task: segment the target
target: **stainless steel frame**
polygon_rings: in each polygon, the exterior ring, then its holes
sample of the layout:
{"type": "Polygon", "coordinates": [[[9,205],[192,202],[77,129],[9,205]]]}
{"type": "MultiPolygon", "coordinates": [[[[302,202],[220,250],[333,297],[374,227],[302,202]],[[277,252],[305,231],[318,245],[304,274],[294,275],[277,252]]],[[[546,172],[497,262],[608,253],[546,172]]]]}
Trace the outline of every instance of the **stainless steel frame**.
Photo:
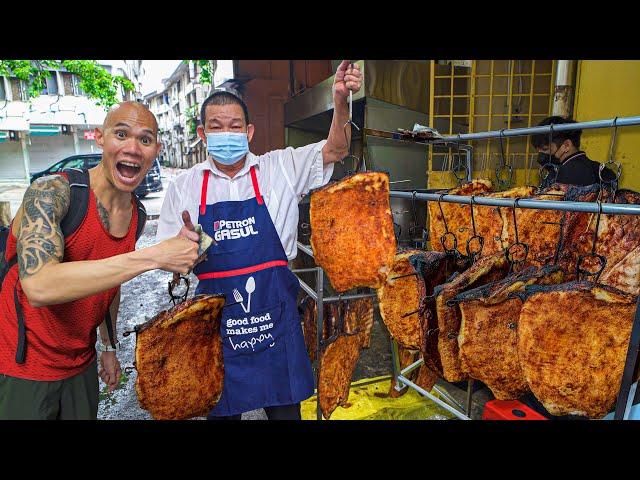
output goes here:
{"type": "MultiPolygon", "coordinates": [[[[318,385],[319,365],[323,327],[323,303],[359,298],[376,297],[377,293],[356,294],[352,295],[324,297],[323,283],[324,279],[324,270],[320,267],[293,269],[293,274],[316,272],[316,286],[315,290],[305,282],[297,275],[301,288],[316,301],[317,317],[317,343],[316,376],[315,380],[316,388],[316,420],[322,420],[322,415],[319,403],[318,385]]],[[[445,391],[434,385],[434,390],[441,396],[455,406],[450,405],[408,380],[404,375],[423,364],[422,358],[400,371],[397,343],[392,339],[391,344],[393,367],[393,376],[396,380],[396,390],[410,386],[443,408],[452,413],[457,417],[464,420],[470,420],[469,414],[470,408],[466,410],[467,415],[462,413],[463,407],[445,391]]],[[[304,245],[298,241],[297,244],[298,250],[313,258],[313,253],[309,245],[304,245]]]]}
{"type": "MultiPolygon", "coordinates": [[[[432,193],[420,193],[404,191],[390,191],[390,197],[409,198],[424,201],[439,201],[447,203],[472,204],[501,207],[554,210],[580,212],[628,215],[640,215],[640,205],[598,203],[590,202],[573,202],[521,199],[517,200],[474,196],[443,195],[432,193]]],[[[566,130],[619,127],[623,126],[640,125],[640,116],[622,118],[539,127],[535,127],[457,135],[435,139],[433,143],[459,142],[465,140],[472,140],[535,134],[566,130]]],[[[623,373],[614,415],[615,420],[628,419],[633,402],[640,400],[640,389],[633,388],[633,374],[638,357],[640,345],[640,297],[639,295],[623,373]]],[[[438,389],[435,391],[456,405],[460,410],[448,404],[420,387],[406,378],[405,374],[420,366],[422,359],[400,371],[397,350],[397,346],[394,341],[392,345],[393,363],[393,373],[399,390],[403,388],[400,384],[410,387],[461,419],[470,420],[473,388],[473,380],[468,382],[465,416],[459,403],[438,389]]],[[[369,294],[323,298],[324,273],[322,268],[317,267],[310,269],[300,269],[293,272],[317,271],[316,291],[299,278],[300,286],[316,301],[318,325],[318,360],[319,360],[323,323],[323,302],[343,299],[375,296],[375,293],[369,294]]],[[[311,248],[298,242],[298,249],[313,257],[311,248]]],[[[317,395],[317,419],[322,419],[317,395]]]]}

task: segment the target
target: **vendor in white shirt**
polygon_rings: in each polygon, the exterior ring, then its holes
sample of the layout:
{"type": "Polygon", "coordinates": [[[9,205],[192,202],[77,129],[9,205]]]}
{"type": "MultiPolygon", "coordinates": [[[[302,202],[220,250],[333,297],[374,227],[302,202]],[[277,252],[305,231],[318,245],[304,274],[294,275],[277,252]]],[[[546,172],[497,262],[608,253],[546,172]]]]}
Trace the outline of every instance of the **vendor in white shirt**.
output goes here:
{"type": "Polygon", "coordinates": [[[349,143],[343,131],[349,117],[348,99],[350,90],[356,93],[361,89],[362,75],[358,67],[344,60],[337,69],[333,86],[334,112],[328,139],[303,147],[272,151],[260,156],[253,155],[248,148],[254,133],[246,105],[240,98],[228,92],[215,92],[203,102],[198,134],[207,145],[210,158],[179,175],[167,190],[160,216],[157,235],[160,240],[180,234],[193,238],[193,223],[199,223],[216,242],[207,252],[207,258],[193,270],[200,280],[195,293],[225,293],[229,307],[224,308],[221,326],[225,367],[224,390],[216,406],[208,415],[208,419],[240,419],[242,412],[264,408],[269,419],[300,419],[300,402],[313,394],[314,384],[311,366],[305,347],[296,304],[299,282],[286,264],[296,256],[298,203],[304,194],[327,183],[333,172],[333,164],[347,156],[349,143]]]}

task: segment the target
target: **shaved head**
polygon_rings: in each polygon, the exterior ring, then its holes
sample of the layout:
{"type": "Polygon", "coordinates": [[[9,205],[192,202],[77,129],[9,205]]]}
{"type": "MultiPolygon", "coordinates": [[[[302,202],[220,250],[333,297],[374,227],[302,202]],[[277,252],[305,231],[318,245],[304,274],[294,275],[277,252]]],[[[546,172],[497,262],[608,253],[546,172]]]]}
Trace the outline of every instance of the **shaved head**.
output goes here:
{"type": "Polygon", "coordinates": [[[102,128],[105,129],[111,128],[124,119],[131,119],[141,124],[145,125],[153,131],[154,135],[157,135],[158,131],[158,125],[155,115],[144,105],[138,102],[132,101],[124,101],[112,106],[109,110],[104,120],[102,128]]]}
{"type": "Polygon", "coordinates": [[[95,137],[96,145],[102,149],[102,159],[100,166],[109,183],[119,191],[132,192],[141,182],[156,158],[161,148],[161,144],[158,140],[158,125],[155,115],[144,105],[134,101],[125,101],[111,107],[107,113],[102,126],[95,129],[95,137]]]}

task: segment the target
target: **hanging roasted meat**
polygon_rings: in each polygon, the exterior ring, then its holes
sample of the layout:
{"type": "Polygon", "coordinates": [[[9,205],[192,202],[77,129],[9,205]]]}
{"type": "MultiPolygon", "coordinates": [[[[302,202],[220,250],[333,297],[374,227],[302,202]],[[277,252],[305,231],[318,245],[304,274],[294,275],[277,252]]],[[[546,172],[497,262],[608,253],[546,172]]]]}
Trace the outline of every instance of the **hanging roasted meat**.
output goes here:
{"type": "Polygon", "coordinates": [[[422,325],[420,317],[424,314],[425,308],[424,303],[427,296],[432,294],[434,286],[444,282],[447,274],[446,270],[447,264],[445,254],[438,252],[427,252],[419,250],[408,250],[397,254],[390,273],[382,287],[377,292],[381,316],[392,337],[404,348],[412,350],[420,350],[422,343],[422,325]]]}
{"type": "Polygon", "coordinates": [[[348,399],[351,381],[362,345],[362,333],[354,334],[338,333],[335,339],[322,348],[321,353],[318,381],[318,392],[320,408],[325,419],[329,419],[331,415],[337,406],[345,406],[348,399]]]}
{"type": "Polygon", "coordinates": [[[518,354],[525,378],[532,392],[552,415],[578,415],[599,419],[613,409],[621,382],[636,305],[636,297],[610,287],[589,282],[571,282],[553,286],[529,286],[528,297],[522,307],[518,323],[518,354]]]}
{"type": "MultiPolygon", "coordinates": [[[[534,266],[538,267],[551,263],[554,258],[560,238],[563,212],[533,209],[516,209],[516,218],[519,241],[529,246],[529,254],[523,266],[534,266]]],[[[512,208],[474,205],[473,209],[477,235],[485,240],[481,256],[490,255],[507,248],[515,242],[515,233],[512,208]]],[[[480,181],[476,184],[467,184],[449,193],[459,195],[479,195],[490,198],[524,198],[540,200],[562,200],[568,187],[556,184],[545,190],[538,195],[534,195],[535,187],[528,186],[516,187],[506,191],[493,193],[480,181]]],[[[473,233],[470,205],[450,204],[443,203],[442,206],[449,231],[456,235],[458,251],[467,256],[467,242],[473,233]]],[[[437,201],[429,202],[431,246],[435,250],[444,251],[439,238],[445,233],[444,225],[437,201]]],[[[473,252],[478,248],[477,244],[469,246],[473,252]]],[[[446,239],[447,245],[450,249],[452,239],[446,239]]]]}
{"type": "MultiPolygon", "coordinates": [[[[530,266],[539,267],[553,263],[559,245],[562,229],[562,222],[565,215],[564,211],[534,209],[515,208],[515,220],[518,232],[518,240],[528,246],[528,254],[523,266],[530,266]]],[[[507,248],[516,242],[513,213],[513,208],[500,208],[503,228],[502,238],[503,248],[507,248]]],[[[528,197],[529,200],[563,200],[565,195],[563,190],[559,188],[549,188],[540,194],[528,197]]]]}
{"type": "Polygon", "coordinates": [[[540,269],[531,267],[524,271],[510,275],[502,280],[466,291],[454,299],[459,305],[461,316],[461,327],[458,340],[461,368],[463,372],[487,385],[498,400],[517,399],[529,391],[521,369],[517,351],[517,328],[522,302],[520,298],[512,296],[517,292],[523,292],[527,285],[540,285],[557,284],[563,281],[563,272],[558,266],[547,266],[540,269]]]}
{"type": "MultiPolygon", "coordinates": [[[[598,230],[595,253],[605,257],[606,265],[597,281],[634,295],[640,295],[640,216],[632,215],[610,215],[602,214],[598,230]]],[[[591,253],[598,214],[594,213],[567,212],[559,263],[571,274],[575,274],[578,256],[591,253]]],[[[602,203],[633,204],[640,205],[640,193],[628,190],[618,190],[615,195],[615,203],[610,189],[604,189],[601,198],[602,203]]],[[[567,200],[592,202],[597,200],[600,188],[598,184],[585,187],[572,187],[567,194],[567,200]]],[[[600,263],[592,257],[586,257],[581,268],[591,271],[597,271],[600,263]]]]}
{"type": "Polygon", "coordinates": [[[323,332],[323,339],[327,342],[322,349],[318,381],[318,391],[320,407],[324,417],[328,419],[337,406],[346,406],[349,394],[351,381],[360,353],[360,349],[369,347],[371,331],[374,319],[373,298],[367,297],[325,304],[324,316],[325,320],[325,328],[323,332]]]}
{"type": "MultiPolygon", "coordinates": [[[[312,362],[316,359],[317,351],[317,315],[316,302],[310,297],[305,297],[299,308],[302,323],[304,340],[307,351],[312,362]]],[[[371,301],[367,302],[368,299],[361,299],[364,301],[355,304],[350,308],[351,314],[345,317],[345,332],[350,333],[349,326],[356,322],[362,323],[363,333],[363,342],[366,342],[366,348],[369,344],[371,329],[373,322],[373,305],[371,301]],[[356,309],[358,313],[354,315],[356,309]]],[[[346,311],[346,302],[338,302],[324,303],[323,310],[323,328],[322,339],[325,340],[339,333],[339,327],[338,323],[341,312],[343,316],[346,311]]]]}
{"type": "MultiPolygon", "coordinates": [[[[484,247],[482,251],[482,256],[491,255],[508,247],[510,245],[505,245],[504,215],[505,211],[512,211],[507,207],[480,206],[474,205],[474,212],[477,235],[481,236],[484,240],[484,247]]],[[[527,186],[513,188],[502,192],[490,193],[484,196],[491,198],[524,198],[532,196],[536,188],[527,186]]]]}
{"type": "Polygon", "coordinates": [[[362,348],[369,348],[374,317],[373,297],[365,297],[367,298],[353,299],[341,302],[344,309],[344,328],[346,333],[360,333],[362,340],[362,348]]]}
{"type": "Polygon", "coordinates": [[[317,313],[315,300],[309,296],[306,296],[300,304],[299,311],[300,311],[304,338],[306,348],[311,362],[314,362],[317,354],[317,313]]]}
{"type": "Polygon", "coordinates": [[[136,390],[141,407],[149,411],[154,419],[184,419],[206,415],[216,404],[222,392],[224,377],[224,369],[220,328],[220,321],[225,300],[224,295],[199,295],[183,302],[169,310],[161,312],[152,319],[136,328],[137,337],[135,355],[135,361],[137,373],[136,390]]]}
{"type": "MultiPolygon", "coordinates": [[[[445,252],[444,248],[440,240],[447,230],[455,235],[457,242],[457,249],[461,254],[466,255],[466,242],[473,234],[470,213],[470,206],[468,205],[430,201],[428,205],[429,234],[431,250],[445,252]]],[[[443,190],[437,193],[446,193],[450,195],[480,195],[492,192],[491,180],[477,179],[469,183],[448,190],[443,190]]],[[[452,240],[445,238],[447,248],[453,249],[452,240]]],[[[473,213],[477,213],[482,209],[475,205],[473,213]]]]}
{"type": "Polygon", "coordinates": [[[340,293],[356,287],[379,288],[385,280],[393,262],[396,246],[389,200],[389,174],[378,172],[365,172],[349,176],[336,183],[332,183],[312,192],[310,201],[311,243],[316,263],[324,268],[333,287],[340,293]]]}
{"type": "Polygon", "coordinates": [[[463,292],[478,286],[490,283],[504,278],[509,273],[509,264],[503,252],[499,252],[490,256],[482,257],[467,270],[461,273],[448,282],[436,287],[435,292],[436,311],[438,326],[438,349],[444,377],[448,382],[458,382],[466,379],[467,375],[461,370],[458,345],[458,335],[460,331],[461,316],[459,307],[457,303],[448,303],[452,299],[463,292]]]}

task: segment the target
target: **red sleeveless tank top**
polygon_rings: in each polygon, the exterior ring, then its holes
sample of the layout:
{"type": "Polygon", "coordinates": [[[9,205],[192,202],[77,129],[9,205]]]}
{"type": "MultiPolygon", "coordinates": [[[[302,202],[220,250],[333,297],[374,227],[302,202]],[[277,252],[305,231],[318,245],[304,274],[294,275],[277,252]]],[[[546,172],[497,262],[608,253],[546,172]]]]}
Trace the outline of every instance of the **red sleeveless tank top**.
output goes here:
{"type": "MultiPolygon", "coordinates": [[[[17,263],[7,273],[0,296],[0,373],[17,378],[44,381],[57,381],[74,376],[82,372],[96,357],[95,345],[97,338],[96,328],[103,322],[107,311],[117,292],[115,288],[81,299],[62,304],[39,307],[34,307],[29,304],[18,277],[17,263]],[[17,364],[15,359],[18,337],[18,329],[13,287],[17,288],[18,299],[22,307],[26,332],[26,355],[24,364],[17,364]]],[[[100,221],[95,194],[90,190],[87,215],[78,229],[65,240],[64,262],[103,259],[135,250],[137,218],[138,214],[134,199],[132,198],[132,216],[127,235],[120,238],[115,237],[106,230],[100,221]]],[[[6,259],[16,254],[16,238],[11,232],[7,240],[6,259]]]]}

